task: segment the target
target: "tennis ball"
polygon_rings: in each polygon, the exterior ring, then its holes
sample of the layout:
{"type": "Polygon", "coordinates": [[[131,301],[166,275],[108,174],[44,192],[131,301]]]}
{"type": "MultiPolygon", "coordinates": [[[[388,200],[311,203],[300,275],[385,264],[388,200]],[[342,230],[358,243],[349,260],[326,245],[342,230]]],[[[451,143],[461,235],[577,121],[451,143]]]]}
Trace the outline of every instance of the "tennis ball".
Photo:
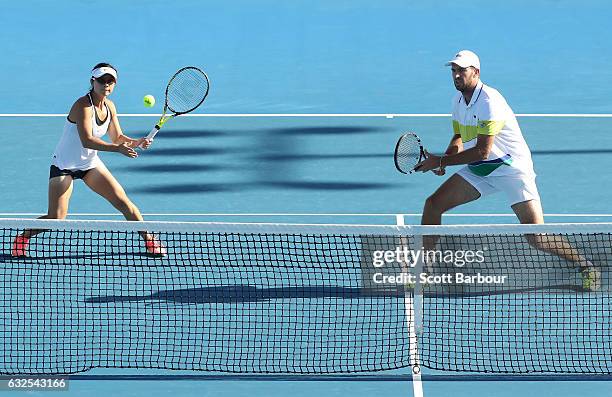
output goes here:
{"type": "Polygon", "coordinates": [[[147,107],[153,107],[155,104],[155,100],[154,96],[150,95],[145,95],[143,99],[144,105],[147,107]]]}

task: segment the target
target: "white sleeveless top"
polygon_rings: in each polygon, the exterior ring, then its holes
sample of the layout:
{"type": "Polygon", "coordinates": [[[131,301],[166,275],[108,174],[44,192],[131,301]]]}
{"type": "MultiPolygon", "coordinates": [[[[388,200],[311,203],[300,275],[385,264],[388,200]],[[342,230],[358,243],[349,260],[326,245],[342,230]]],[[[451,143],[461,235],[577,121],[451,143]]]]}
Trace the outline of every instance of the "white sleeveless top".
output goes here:
{"type": "MultiPolygon", "coordinates": [[[[67,117],[64,127],[63,133],[55,149],[53,156],[52,164],[60,169],[77,170],[86,170],[94,168],[101,163],[97,150],[90,149],[83,147],[78,132],[76,123],[71,122],[67,117]]],[[[93,136],[100,138],[107,133],[111,118],[111,113],[106,102],[107,115],[106,120],[99,126],[96,112],[90,94],[88,94],[89,99],[92,104],[92,120],[93,136]]]]}

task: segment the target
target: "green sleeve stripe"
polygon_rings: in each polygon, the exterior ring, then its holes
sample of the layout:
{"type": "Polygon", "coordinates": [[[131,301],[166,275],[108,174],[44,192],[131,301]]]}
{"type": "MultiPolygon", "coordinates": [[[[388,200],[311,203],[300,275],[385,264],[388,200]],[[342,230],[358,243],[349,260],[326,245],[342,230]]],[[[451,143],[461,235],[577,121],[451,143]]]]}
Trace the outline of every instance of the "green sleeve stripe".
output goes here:
{"type": "Polygon", "coordinates": [[[497,135],[501,131],[505,124],[505,121],[485,120],[483,121],[479,121],[477,128],[477,135],[497,135]]]}
{"type": "Polygon", "coordinates": [[[455,135],[456,135],[460,134],[460,125],[458,121],[454,120],[452,122],[453,131],[455,135]]]}
{"type": "Polygon", "coordinates": [[[460,132],[462,140],[464,143],[469,142],[476,138],[477,136],[477,127],[475,126],[466,126],[460,125],[460,132]]]}

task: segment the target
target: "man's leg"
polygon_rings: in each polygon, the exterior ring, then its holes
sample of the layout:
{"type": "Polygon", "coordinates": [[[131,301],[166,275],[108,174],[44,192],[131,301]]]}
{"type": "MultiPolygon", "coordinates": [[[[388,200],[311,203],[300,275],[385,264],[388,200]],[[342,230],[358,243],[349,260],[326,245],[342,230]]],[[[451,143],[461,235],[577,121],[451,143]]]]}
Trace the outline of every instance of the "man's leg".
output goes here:
{"type": "MultiPolygon", "coordinates": [[[[440,225],[442,214],[451,209],[461,205],[478,199],[481,195],[478,190],[458,174],[455,174],[447,180],[430,196],[426,200],[423,211],[421,222],[422,225],[440,225]]],[[[423,243],[424,250],[433,250],[439,236],[424,236],[423,243]]]]}
{"type": "MultiPolygon", "coordinates": [[[[530,245],[539,250],[559,257],[575,264],[580,268],[583,278],[583,287],[588,290],[596,290],[600,289],[601,279],[600,272],[592,263],[579,253],[577,249],[562,235],[532,234],[527,234],[525,237],[530,245]]],[[[513,210],[522,224],[544,224],[544,218],[542,208],[539,200],[529,200],[512,205],[513,210]]]]}
{"type": "Polygon", "coordinates": [[[461,205],[476,200],[481,196],[478,190],[458,174],[455,174],[447,180],[430,196],[426,200],[422,216],[421,225],[441,225],[441,215],[451,209],[461,205]]]}
{"type": "MultiPolygon", "coordinates": [[[[530,234],[525,236],[530,245],[537,249],[560,257],[566,260],[579,263],[581,267],[586,266],[586,261],[570,243],[563,236],[547,235],[543,234],[535,235],[530,234]]],[[[519,220],[523,224],[544,224],[544,219],[541,205],[538,200],[530,200],[524,202],[513,204],[512,208],[519,220]]]]}

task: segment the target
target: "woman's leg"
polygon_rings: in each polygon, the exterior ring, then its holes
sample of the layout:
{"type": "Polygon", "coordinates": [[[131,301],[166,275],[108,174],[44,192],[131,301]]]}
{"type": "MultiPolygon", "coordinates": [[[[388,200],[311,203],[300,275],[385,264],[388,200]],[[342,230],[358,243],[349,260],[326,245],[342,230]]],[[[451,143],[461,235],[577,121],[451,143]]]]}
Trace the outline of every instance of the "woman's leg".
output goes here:
{"type": "MultiPolygon", "coordinates": [[[[106,199],[118,210],[123,214],[126,220],[133,221],[142,221],[143,218],[137,206],[132,203],[127,196],[123,188],[106,167],[103,163],[98,166],[88,171],[83,180],[92,190],[106,199]]],[[[145,241],[145,245],[149,253],[155,255],[165,255],[166,251],[159,241],[151,234],[144,231],[138,232],[145,241]]]]}
{"type": "MultiPolygon", "coordinates": [[[[39,217],[39,219],[64,219],[67,214],[70,199],[73,189],[73,179],[71,176],[63,175],[49,179],[48,192],[48,210],[46,215],[39,217]]],[[[26,230],[15,238],[12,249],[12,256],[20,257],[27,256],[27,252],[30,238],[45,231],[43,229],[32,229],[26,230]]]]}

